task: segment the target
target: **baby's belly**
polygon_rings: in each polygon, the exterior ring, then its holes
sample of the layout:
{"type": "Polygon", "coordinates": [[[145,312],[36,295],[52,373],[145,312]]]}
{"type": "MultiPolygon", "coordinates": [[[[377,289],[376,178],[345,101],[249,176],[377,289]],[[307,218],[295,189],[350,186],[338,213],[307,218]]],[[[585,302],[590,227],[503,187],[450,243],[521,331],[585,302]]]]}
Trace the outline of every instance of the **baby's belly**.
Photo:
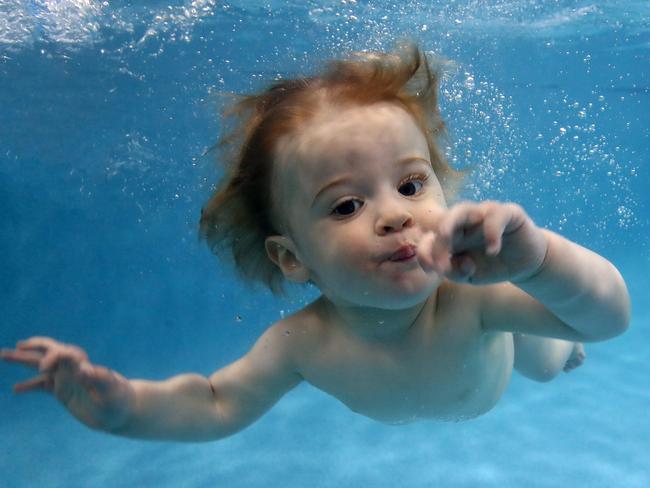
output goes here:
{"type": "Polygon", "coordinates": [[[491,338],[466,361],[444,361],[431,364],[429,373],[425,368],[415,368],[411,372],[398,371],[394,372],[384,371],[377,377],[369,376],[355,388],[347,388],[330,392],[354,411],[382,422],[396,424],[405,423],[426,419],[432,419],[444,421],[460,421],[474,418],[492,409],[504,392],[510,380],[513,364],[514,350],[511,334],[500,333],[491,338]]]}

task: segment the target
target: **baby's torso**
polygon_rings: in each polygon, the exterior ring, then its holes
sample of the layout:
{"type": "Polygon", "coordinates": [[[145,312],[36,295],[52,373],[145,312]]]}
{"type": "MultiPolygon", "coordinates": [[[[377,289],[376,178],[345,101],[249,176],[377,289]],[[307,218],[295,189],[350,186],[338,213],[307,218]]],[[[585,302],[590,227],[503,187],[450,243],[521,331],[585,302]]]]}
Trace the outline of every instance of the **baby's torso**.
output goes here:
{"type": "Polygon", "coordinates": [[[509,381],[513,364],[513,346],[512,335],[508,333],[482,333],[477,315],[471,306],[447,303],[434,320],[424,321],[402,341],[369,341],[353,337],[335,330],[321,338],[322,342],[312,350],[301,366],[301,373],[308,382],[337,398],[354,411],[383,422],[394,423],[408,422],[420,419],[459,420],[475,417],[491,409],[503,393],[509,381]]]}

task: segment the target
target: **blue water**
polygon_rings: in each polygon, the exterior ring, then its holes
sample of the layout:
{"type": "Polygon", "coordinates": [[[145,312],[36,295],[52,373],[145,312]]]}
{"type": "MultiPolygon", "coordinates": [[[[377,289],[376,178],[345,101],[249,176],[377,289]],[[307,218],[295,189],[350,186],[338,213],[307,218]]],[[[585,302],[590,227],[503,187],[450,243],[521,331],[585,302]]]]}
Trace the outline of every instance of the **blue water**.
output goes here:
{"type": "Polygon", "coordinates": [[[478,166],[464,196],[518,201],[538,222],[609,257],[623,272],[634,300],[631,330],[610,342],[589,345],[586,365],[545,385],[515,377],[496,409],[473,421],[455,424],[426,422],[400,427],[385,426],[350,412],[337,401],[305,384],[295,389],[258,422],[234,437],[208,444],[178,444],[127,440],[93,432],[78,424],[52,398],[39,394],[14,397],[10,386],[28,374],[17,366],[0,364],[0,485],[10,487],[256,487],[260,486],[385,487],[547,487],[570,486],[647,488],[650,484],[650,420],[650,375],[648,281],[650,266],[650,4],[645,1],[505,1],[402,2],[340,1],[178,1],[5,0],[0,6],[0,344],[7,346],[28,335],[49,335],[84,346],[93,360],[133,377],[160,379],[182,372],[209,373],[242,355],[270,322],[311,300],[314,290],[297,290],[283,301],[239,284],[230,265],[217,261],[195,237],[199,212],[219,174],[206,151],[219,135],[219,92],[252,91],[278,76],[307,72],[325,59],[352,49],[390,49],[397,38],[417,39],[424,48],[456,61],[443,84],[443,108],[454,140],[449,157],[460,166],[478,166]]]}

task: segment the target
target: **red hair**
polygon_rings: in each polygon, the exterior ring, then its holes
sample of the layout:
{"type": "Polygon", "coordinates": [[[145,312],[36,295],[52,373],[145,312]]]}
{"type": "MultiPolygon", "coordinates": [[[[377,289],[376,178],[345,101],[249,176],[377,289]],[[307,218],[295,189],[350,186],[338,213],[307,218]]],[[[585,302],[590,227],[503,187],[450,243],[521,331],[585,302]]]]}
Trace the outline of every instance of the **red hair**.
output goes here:
{"type": "Polygon", "coordinates": [[[275,148],[281,137],[298,132],[323,106],[340,105],[364,106],[380,102],[389,102],[398,105],[410,114],[427,139],[433,169],[444,188],[452,192],[461,174],[449,166],[438,144],[446,135],[445,126],[440,114],[438,102],[439,71],[433,70],[425,54],[415,46],[410,45],[394,53],[360,53],[350,59],[332,61],[320,75],[279,81],[260,94],[242,97],[226,115],[226,120],[235,120],[234,128],[220,142],[220,148],[224,150],[227,173],[212,196],[201,211],[200,236],[206,240],[214,253],[226,250],[231,252],[237,268],[246,280],[262,282],[275,293],[281,292],[284,278],[279,268],[266,257],[265,238],[278,233],[278,223],[273,220],[272,178],[275,148]]]}

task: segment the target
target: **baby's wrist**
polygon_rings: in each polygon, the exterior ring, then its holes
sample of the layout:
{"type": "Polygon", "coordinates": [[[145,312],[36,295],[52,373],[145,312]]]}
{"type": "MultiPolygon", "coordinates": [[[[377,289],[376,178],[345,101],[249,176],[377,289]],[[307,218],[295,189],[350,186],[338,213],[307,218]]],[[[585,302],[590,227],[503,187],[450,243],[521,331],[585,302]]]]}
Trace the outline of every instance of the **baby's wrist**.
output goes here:
{"type": "Polygon", "coordinates": [[[100,429],[108,433],[119,435],[127,435],[132,428],[133,423],[136,416],[136,391],[132,382],[127,380],[126,390],[123,397],[120,402],[120,405],[116,405],[114,411],[108,413],[100,429]]]}
{"type": "Polygon", "coordinates": [[[552,238],[551,233],[543,229],[537,229],[543,243],[540,247],[540,252],[535,253],[542,257],[527,270],[523,271],[510,279],[510,282],[517,285],[522,285],[533,281],[542,274],[547,267],[550,260],[549,258],[552,238]]]}

